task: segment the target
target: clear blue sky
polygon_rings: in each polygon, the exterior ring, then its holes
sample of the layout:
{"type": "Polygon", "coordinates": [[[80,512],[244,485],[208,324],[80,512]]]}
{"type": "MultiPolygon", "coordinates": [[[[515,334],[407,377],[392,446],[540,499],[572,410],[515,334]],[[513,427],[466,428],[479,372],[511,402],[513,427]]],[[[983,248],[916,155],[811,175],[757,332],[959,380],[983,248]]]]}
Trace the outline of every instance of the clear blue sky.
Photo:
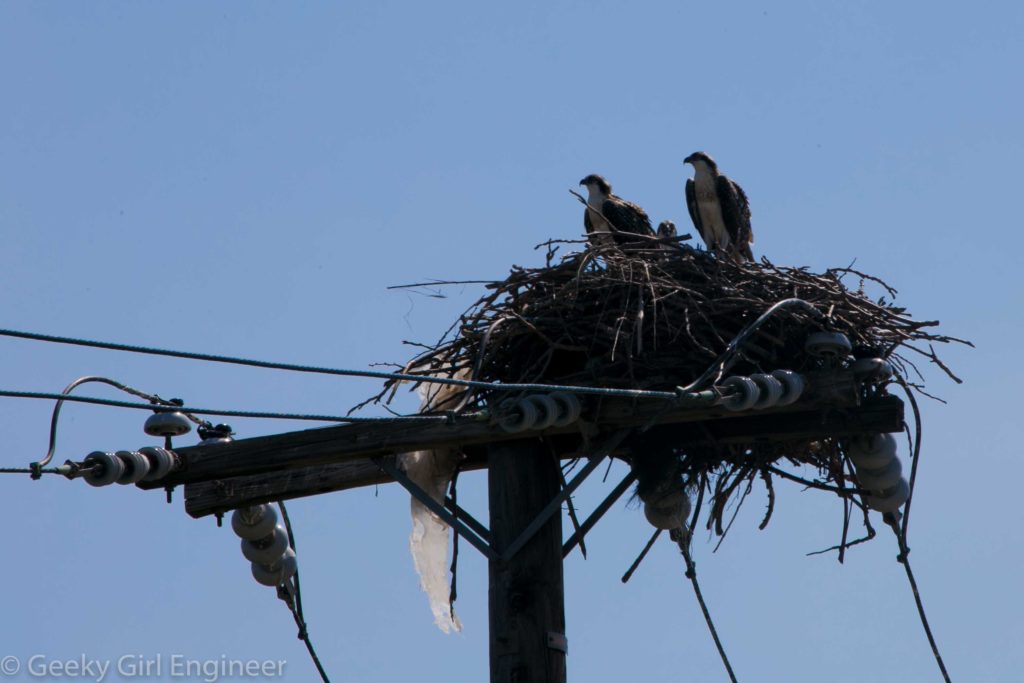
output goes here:
{"type": "MultiPolygon", "coordinates": [[[[960,387],[928,368],[929,387],[950,403],[924,402],[925,442],[911,529],[914,569],[955,681],[1015,681],[1023,668],[1020,583],[1021,543],[1020,349],[1022,296],[1019,217],[1024,13],[1019,3],[611,3],[25,2],[0,6],[0,326],[127,342],[355,368],[409,357],[402,339],[434,340],[477,291],[457,288],[443,301],[384,289],[424,278],[496,278],[514,264],[539,265],[538,241],[580,233],[581,207],[565,191],[590,172],[606,174],[619,194],[685,226],[683,157],[698,148],[709,151],[751,196],[757,251],[779,263],[823,268],[850,262],[891,282],[912,313],[977,342],[977,350],[947,349],[943,355],[967,381],[960,387]]],[[[0,656],[115,659],[124,655],[286,659],[289,681],[315,680],[285,607],[251,579],[232,533],[163,503],[162,493],[5,476],[0,482],[0,507],[5,529],[0,656]]],[[[937,674],[889,535],[850,552],[846,564],[804,554],[837,541],[842,510],[830,496],[781,485],[775,519],[758,533],[764,493],[755,491],[717,555],[703,536],[694,546],[703,587],[739,677],[745,681],[936,681],[937,674]]],[[[486,562],[470,551],[462,553],[459,595],[465,633],[445,637],[435,627],[409,558],[407,497],[394,485],[297,501],[292,505],[311,632],[334,681],[486,680],[486,562]]],[[[649,533],[640,511],[619,504],[590,538],[590,560],[573,556],[566,565],[570,680],[725,680],[673,547],[659,545],[627,586],[618,581],[649,533]]],[[[0,340],[0,388],[55,391],[80,374],[100,374],[200,405],[313,412],[341,412],[378,388],[374,382],[286,374],[0,340]]],[[[57,460],[145,444],[141,413],[72,405],[65,410],[57,460]]],[[[0,466],[24,465],[44,452],[50,404],[0,398],[0,466]]],[[[463,477],[459,498],[485,511],[482,475],[463,477]]],[[[233,420],[241,437],[309,426],[233,420]]],[[[593,482],[579,498],[585,508],[611,486],[593,482]]]]}

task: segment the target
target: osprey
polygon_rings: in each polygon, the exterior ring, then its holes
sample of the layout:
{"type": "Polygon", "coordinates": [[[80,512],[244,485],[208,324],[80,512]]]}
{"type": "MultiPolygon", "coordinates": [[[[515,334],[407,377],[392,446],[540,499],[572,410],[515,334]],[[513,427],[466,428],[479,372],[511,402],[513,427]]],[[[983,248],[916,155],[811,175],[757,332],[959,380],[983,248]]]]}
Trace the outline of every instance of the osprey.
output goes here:
{"type": "Polygon", "coordinates": [[[591,174],[579,181],[588,191],[587,207],[584,214],[584,225],[587,233],[595,246],[603,246],[611,244],[624,244],[638,241],[630,239],[630,235],[654,236],[650,221],[644,210],[635,204],[624,200],[612,193],[610,184],[601,176],[591,174]]]}
{"type": "Polygon", "coordinates": [[[680,244],[677,238],[677,230],[673,221],[669,220],[663,220],[658,226],[656,232],[657,236],[661,241],[659,245],[660,251],[665,252],[664,256],[678,255],[680,248],[680,244]]]}
{"type": "Polygon", "coordinates": [[[695,168],[694,178],[687,180],[685,188],[687,206],[692,220],[709,250],[728,254],[737,260],[754,260],[750,246],[753,242],[751,223],[751,214],[747,197],[738,184],[719,172],[715,161],[704,152],[694,152],[683,160],[695,168]]]}
{"type": "Polygon", "coordinates": [[[669,220],[664,220],[658,225],[657,232],[657,236],[660,238],[668,238],[677,236],[677,230],[673,221],[669,220]]]}

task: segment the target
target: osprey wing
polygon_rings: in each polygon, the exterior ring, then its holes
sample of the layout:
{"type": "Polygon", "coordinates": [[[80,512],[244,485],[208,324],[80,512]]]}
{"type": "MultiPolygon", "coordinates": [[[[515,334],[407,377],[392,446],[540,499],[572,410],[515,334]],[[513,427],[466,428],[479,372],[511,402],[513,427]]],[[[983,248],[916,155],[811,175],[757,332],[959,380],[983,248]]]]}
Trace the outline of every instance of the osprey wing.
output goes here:
{"type": "Polygon", "coordinates": [[[586,233],[589,235],[593,233],[595,229],[590,216],[591,210],[588,206],[584,210],[584,225],[586,233]]]}
{"type": "Polygon", "coordinates": [[[716,181],[716,190],[721,208],[723,219],[735,252],[750,260],[754,259],[749,245],[754,242],[751,224],[751,213],[747,197],[740,186],[724,175],[720,175],[716,181]]]}
{"type": "MultiPolygon", "coordinates": [[[[602,213],[618,234],[624,233],[653,236],[654,234],[649,218],[645,211],[637,205],[613,196],[603,203],[602,213]]],[[[621,235],[615,240],[620,243],[630,240],[621,235]]]]}
{"type": "Polygon", "coordinates": [[[697,203],[695,191],[695,185],[693,179],[687,179],[685,187],[686,204],[693,224],[708,249],[711,249],[712,245],[709,237],[705,232],[702,223],[697,203]]]}

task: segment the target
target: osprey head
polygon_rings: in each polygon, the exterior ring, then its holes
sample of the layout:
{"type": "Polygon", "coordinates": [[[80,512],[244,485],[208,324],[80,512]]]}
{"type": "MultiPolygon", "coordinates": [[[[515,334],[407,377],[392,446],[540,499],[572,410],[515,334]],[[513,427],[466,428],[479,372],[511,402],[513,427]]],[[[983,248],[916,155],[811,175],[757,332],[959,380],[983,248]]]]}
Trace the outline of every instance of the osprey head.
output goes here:
{"type": "Polygon", "coordinates": [[[684,159],[684,163],[690,164],[697,168],[697,163],[702,163],[713,171],[717,171],[717,164],[709,155],[702,151],[698,151],[691,154],[684,159]]]}
{"type": "Polygon", "coordinates": [[[670,220],[663,220],[658,226],[657,231],[658,237],[673,237],[677,236],[677,231],[674,222],[670,220]]]}
{"type": "Polygon", "coordinates": [[[597,190],[599,192],[604,195],[609,195],[611,192],[611,186],[601,175],[591,174],[582,179],[579,184],[591,191],[597,190]]]}

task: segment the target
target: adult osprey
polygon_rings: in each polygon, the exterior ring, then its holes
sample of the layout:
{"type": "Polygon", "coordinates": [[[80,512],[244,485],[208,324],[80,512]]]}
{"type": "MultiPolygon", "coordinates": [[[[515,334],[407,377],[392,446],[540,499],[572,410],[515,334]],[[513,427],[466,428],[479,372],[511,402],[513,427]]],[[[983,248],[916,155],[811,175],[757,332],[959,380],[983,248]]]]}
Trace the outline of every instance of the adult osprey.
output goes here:
{"type": "Polygon", "coordinates": [[[613,194],[609,183],[601,176],[591,174],[579,181],[588,191],[587,207],[584,213],[584,226],[594,245],[623,244],[639,241],[629,237],[633,235],[654,236],[649,218],[642,208],[613,194]]]}
{"type": "Polygon", "coordinates": [[[719,172],[715,161],[704,152],[694,152],[683,161],[692,165],[695,170],[694,178],[687,180],[685,190],[688,209],[693,222],[709,250],[728,254],[737,260],[754,260],[750,246],[753,242],[751,223],[751,214],[747,197],[738,184],[719,172]]]}

